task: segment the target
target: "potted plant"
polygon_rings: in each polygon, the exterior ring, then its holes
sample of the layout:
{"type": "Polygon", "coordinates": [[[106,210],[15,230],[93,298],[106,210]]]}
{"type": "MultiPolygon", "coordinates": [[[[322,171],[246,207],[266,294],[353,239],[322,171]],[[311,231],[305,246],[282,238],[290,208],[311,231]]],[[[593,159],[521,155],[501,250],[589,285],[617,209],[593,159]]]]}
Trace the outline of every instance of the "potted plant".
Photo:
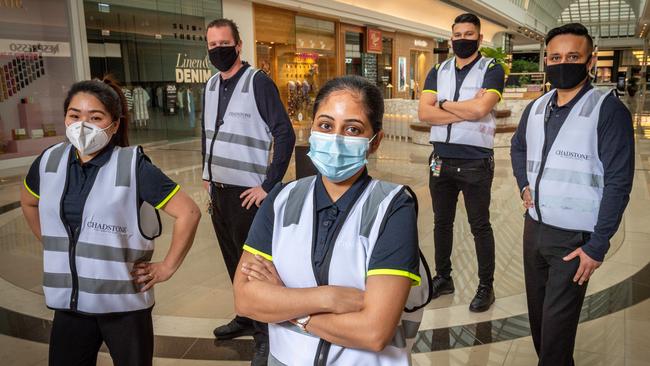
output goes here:
{"type": "Polygon", "coordinates": [[[503,67],[506,77],[510,72],[510,67],[507,62],[507,55],[504,50],[500,47],[496,48],[486,47],[481,47],[480,50],[481,54],[485,57],[493,58],[499,64],[503,67]]]}
{"type": "Polygon", "coordinates": [[[639,89],[638,84],[639,79],[636,77],[632,76],[629,80],[627,88],[628,94],[630,97],[634,97],[638,90],[639,89]]]}

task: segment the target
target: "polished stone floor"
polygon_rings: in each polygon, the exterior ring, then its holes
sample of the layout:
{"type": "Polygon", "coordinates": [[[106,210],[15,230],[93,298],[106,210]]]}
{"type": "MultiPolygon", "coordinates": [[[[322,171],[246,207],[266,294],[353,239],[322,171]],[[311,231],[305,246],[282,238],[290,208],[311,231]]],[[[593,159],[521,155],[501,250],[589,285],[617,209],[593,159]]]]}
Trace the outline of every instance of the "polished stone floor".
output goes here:
{"type": "MultiPolygon", "coordinates": [[[[490,311],[480,314],[470,313],[467,308],[478,283],[474,246],[461,197],[459,201],[454,233],[453,272],[457,293],[436,299],[427,307],[414,355],[414,365],[535,365],[536,359],[527,324],[521,253],[522,217],[523,210],[510,166],[509,153],[510,134],[498,134],[495,152],[496,167],[492,195],[491,216],[497,244],[495,286],[497,301],[490,311]]],[[[647,335],[650,323],[650,145],[650,104],[632,100],[627,102],[635,117],[636,141],[636,165],[634,189],[621,228],[614,238],[606,260],[590,282],[576,345],[576,361],[578,365],[650,365],[650,341],[647,335]]],[[[155,325],[157,365],[243,365],[250,354],[251,339],[214,343],[210,330],[234,316],[231,287],[208,215],[203,215],[194,245],[184,264],[171,280],[156,287],[155,325]]],[[[41,285],[41,244],[32,237],[15,202],[28,166],[3,169],[0,161],[0,361],[1,365],[45,365],[47,357],[47,333],[53,313],[44,307],[41,285]]],[[[420,211],[418,220],[420,245],[429,263],[433,263],[433,218],[428,190],[427,163],[430,147],[386,138],[377,154],[370,159],[369,170],[374,177],[411,186],[418,196],[420,211]]],[[[146,144],[145,151],[155,164],[182,186],[201,207],[206,207],[207,196],[201,187],[200,144],[195,138],[146,144]]],[[[171,221],[163,215],[164,233],[157,241],[155,260],[163,257],[169,245],[171,221]]],[[[98,365],[111,365],[110,357],[102,353],[98,365]]],[[[284,181],[293,180],[295,168],[292,162],[284,181]]]]}

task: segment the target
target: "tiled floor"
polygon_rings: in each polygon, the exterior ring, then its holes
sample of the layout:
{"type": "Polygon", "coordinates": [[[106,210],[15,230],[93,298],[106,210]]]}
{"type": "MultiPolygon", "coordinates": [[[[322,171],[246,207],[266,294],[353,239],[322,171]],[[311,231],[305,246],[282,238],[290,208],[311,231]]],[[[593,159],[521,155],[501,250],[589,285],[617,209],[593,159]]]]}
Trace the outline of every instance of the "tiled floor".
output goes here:
{"type": "MultiPolygon", "coordinates": [[[[492,197],[491,216],[497,244],[495,286],[497,302],[490,311],[479,315],[466,310],[478,283],[474,246],[462,200],[459,200],[454,236],[453,273],[457,291],[454,295],[441,297],[428,305],[422,329],[442,329],[526,314],[521,256],[522,208],[510,167],[509,152],[510,133],[497,136],[495,152],[496,168],[492,197]]],[[[208,215],[203,215],[194,245],[183,265],[171,280],[156,287],[157,304],[154,310],[156,335],[204,340],[200,344],[209,344],[212,329],[233,316],[232,291],[208,215]]],[[[647,106],[631,101],[630,108],[636,115],[637,158],[634,189],[621,229],[612,241],[612,246],[604,264],[595,274],[589,286],[588,294],[595,294],[629,278],[647,265],[650,257],[650,116],[642,112],[650,110],[647,106]]],[[[42,306],[41,273],[41,244],[34,239],[23,220],[19,208],[0,214],[0,308],[42,319],[51,319],[51,313],[42,306]]],[[[580,324],[575,356],[578,365],[650,365],[650,341],[646,334],[650,326],[650,300],[643,300],[632,307],[580,324]]],[[[430,147],[386,139],[377,154],[370,159],[369,169],[373,177],[410,185],[419,197],[420,213],[418,220],[420,244],[429,262],[433,263],[433,240],[431,203],[428,192],[427,163],[430,147]]],[[[530,337],[514,338],[510,340],[442,351],[418,353],[414,357],[414,365],[535,365],[536,358],[530,337]]],[[[200,144],[195,139],[167,144],[153,144],[145,148],[146,154],[202,206],[206,206],[207,196],[201,187],[200,144]]],[[[0,335],[0,365],[46,365],[47,344],[0,335]]],[[[16,201],[26,167],[0,170],[0,207],[16,201]]],[[[190,360],[156,358],[156,365],[242,365],[246,362],[190,360]]],[[[171,221],[163,215],[164,233],[158,240],[154,260],[162,258],[169,246],[171,221]]],[[[98,365],[111,365],[109,355],[101,354],[98,365]]],[[[294,167],[292,163],[284,180],[293,180],[294,167]]]]}

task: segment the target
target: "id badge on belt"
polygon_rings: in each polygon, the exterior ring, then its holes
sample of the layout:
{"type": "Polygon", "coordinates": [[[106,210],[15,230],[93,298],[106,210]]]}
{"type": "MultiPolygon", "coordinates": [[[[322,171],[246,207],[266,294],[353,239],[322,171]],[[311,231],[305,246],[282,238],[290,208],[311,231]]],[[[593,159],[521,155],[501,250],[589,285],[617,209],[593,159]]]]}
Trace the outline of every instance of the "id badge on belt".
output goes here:
{"type": "Polygon", "coordinates": [[[438,156],[432,156],[430,164],[430,166],[432,173],[433,177],[439,177],[440,175],[443,162],[442,161],[438,156]]]}

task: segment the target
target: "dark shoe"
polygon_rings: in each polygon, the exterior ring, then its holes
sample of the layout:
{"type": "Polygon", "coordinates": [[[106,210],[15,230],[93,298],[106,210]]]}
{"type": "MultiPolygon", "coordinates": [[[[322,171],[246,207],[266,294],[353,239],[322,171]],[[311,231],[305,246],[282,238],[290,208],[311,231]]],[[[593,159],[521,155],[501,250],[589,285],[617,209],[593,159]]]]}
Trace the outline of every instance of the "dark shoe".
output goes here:
{"type": "Polygon", "coordinates": [[[269,351],[269,345],[268,340],[259,341],[255,340],[255,346],[253,358],[250,366],[267,366],[269,351]]]}
{"type": "Polygon", "coordinates": [[[486,285],[479,285],[477,292],[468,309],[473,312],[482,312],[487,311],[490,307],[495,301],[494,292],[492,286],[486,285]]]}
{"type": "Polygon", "coordinates": [[[438,298],[439,296],[454,293],[455,290],[453,280],[451,277],[447,278],[437,275],[432,280],[431,285],[433,292],[432,299],[438,298]]]}
{"type": "Polygon", "coordinates": [[[232,320],[232,321],[225,325],[220,326],[214,329],[213,333],[217,340],[227,340],[243,336],[253,335],[255,331],[252,324],[243,324],[236,318],[232,320]]]}

